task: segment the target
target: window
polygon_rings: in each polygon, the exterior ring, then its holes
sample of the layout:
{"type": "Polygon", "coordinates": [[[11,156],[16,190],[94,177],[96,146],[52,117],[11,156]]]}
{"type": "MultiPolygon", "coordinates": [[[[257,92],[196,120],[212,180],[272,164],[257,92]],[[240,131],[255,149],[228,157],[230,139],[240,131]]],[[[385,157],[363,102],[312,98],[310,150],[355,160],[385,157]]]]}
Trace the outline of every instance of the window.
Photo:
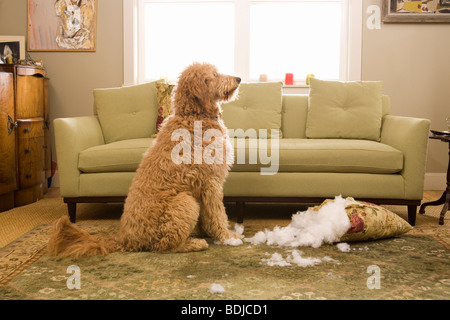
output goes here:
{"type": "Polygon", "coordinates": [[[340,79],[340,58],[344,53],[342,49],[345,45],[342,40],[343,11],[344,1],[327,2],[321,1],[301,1],[303,2],[259,3],[252,3],[250,7],[250,66],[249,71],[251,80],[258,79],[260,74],[267,74],[269,79],[282,79],[285,73],[292,73],[304,80],[307,74],[313,74],[323,79],[340,79]]]}
{"type": "Polygon", "coordinates": [[[234,73],[234,4],[229,2],[187,2],[183,3],[166,1],[162,2],[150,1],[144,1],[143,6],[143,63],[145,72],[143,80],[158,79],[162,76],[167,76],[171,79],[176,79],[179,72],[194,61],[207,61],[213,63],[224,73],[234,73]]]}
{"type": "Polygon", "coordinates": [[[362,5],[360,0],[283,0],[279,1],[257,0],[237,0],[233,1],[209,0],[126,0],[124,4],[124,64],[125,84],[145,82],[164,77],[175,80],[182,69],[194,61],[204,61],[214,63],[222,73],[237,74],[245,81],[257,81],[263,73],[267,76],[269,81],[283,80],[286,73],[294,73],[295,85],[304,86],[307,73],[323,79],[352,80],[360,80],[361,42],[361,25],[362,5]]]}

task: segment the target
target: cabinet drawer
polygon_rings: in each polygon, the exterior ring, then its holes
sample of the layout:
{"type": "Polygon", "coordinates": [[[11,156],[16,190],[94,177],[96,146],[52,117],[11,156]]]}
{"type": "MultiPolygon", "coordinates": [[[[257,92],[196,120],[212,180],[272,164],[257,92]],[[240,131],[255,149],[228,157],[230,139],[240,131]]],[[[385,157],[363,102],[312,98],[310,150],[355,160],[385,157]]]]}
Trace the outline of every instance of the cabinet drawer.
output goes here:
{"type": "Polygon", "coordinates": [[[32,138],[37,137],[43,137],[44,135],[44,119],[42,118],[38,118],[34,119],[30,119],[26,120],[22,119],[17,119],[18,125],[17,131],[18,133],[18,138],[19,140],[32,138]]]}
{"type": "Polygon", "coordinates": [[[43,118],[33,118],[31,119],[17,119],[18,124],[17,133],[18,137],[17,142],[18,170],[19,184],[20,188],[28,188],[43,183],[45,174],[44,169],[44,159],[45,155],[43,147],[44,145],[44,123],[43,118]]]}
{"type": "Polygon", "coordinates": [[[45,154],[43,149],[44,141],[44,137],[36,137],[28,139],[20,139],[18,147],[18,157],[19,163],[27,163],[40,161],[44,158],[45,154]]]}
{"type": "Polygon", "coordinates": [[[26,188],[34,186],[43,183],[45,174],[43,168],[43,164],[42,161],[28,163],[22,166],[19,165],[19,182],[20,188],[26,188]]]}
{"type": "Polygon", "coordinates": [[[16,96],[16,117],[19,118],[38,117],[42,117],[44,113],[44,79],[43,75],[39,73],[36,73],[32,75],[17,75],[16,96]]]}

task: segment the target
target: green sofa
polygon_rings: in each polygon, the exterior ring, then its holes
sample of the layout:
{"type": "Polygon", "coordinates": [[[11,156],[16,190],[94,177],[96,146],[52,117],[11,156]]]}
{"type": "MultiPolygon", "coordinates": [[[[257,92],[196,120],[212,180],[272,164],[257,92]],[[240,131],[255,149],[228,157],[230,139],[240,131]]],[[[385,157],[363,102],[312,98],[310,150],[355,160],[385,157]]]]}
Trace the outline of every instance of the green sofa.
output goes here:
{"type": "MultiPolygon", "coordinates": [[[[311,93],[307,95],[298,94],[286,95],[281,93],[282,83],[241,84],[241,92],[238,100],[223,106],[223,120],[234,135],[235,162],[224,186],[224,202],[236,202],[239,214],[238,220],[242,221],[245,211],[245,202],[286,202],[312,204],[340,195],[380,204],[408,205],[408,222],[414,226],[417,208],[422,201],[430,120],[390,115],[390,97],[380,94],[380,87],[375,88],[377,93],[373,95],[377,113],[373,119],[365,116],[372,111],[363,110],[362,116],[358,115],[359,100],[370,100],[371,92],[360,83],[356,83],[356,90],[362,92],[359,98],[352,95],[347,83],[323,82],[313,80],[311,84],[311,93]],[[323,93],[333,95],[339,106],[332,106],[330,110],[315,109],[317,105],[327,105],[330,101],[323,101],[323,93]],[[355,115],[347,119],[352,102],[358,105],[356,116],[362,118],[361,123],[355,125],[355,115]],[[354,132],[372,127],[369,137],[363,132],[353,136],[354,132]],[[264,129],[269,135],[269,139],[263,139],[264,129]],[[339,127],[342,114],[344,118],[343,127],[339,127]]],[[[145,84],[127,87],[94,90],[94,116],[54,119],[54,127],[58,168],[61,194],[67,204],[71,221],[75,222],[77,203],[98,202],[123,202],[144,152],[148,149],[154,138],[158,114],[161,110],[159,81],[145,84]]]]}

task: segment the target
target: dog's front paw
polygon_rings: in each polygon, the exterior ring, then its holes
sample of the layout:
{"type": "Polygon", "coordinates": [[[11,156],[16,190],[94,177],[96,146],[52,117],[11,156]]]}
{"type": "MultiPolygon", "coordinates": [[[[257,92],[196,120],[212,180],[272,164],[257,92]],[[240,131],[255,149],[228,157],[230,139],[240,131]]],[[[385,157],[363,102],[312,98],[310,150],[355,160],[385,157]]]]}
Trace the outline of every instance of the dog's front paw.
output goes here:
{"type": "Polygon", "coordinates": [[[216,244],[220,244],[234,246],[238,246],[243,244],[242,238],[244,237],[243,234],[244,229],[243,225],[241,225],[235,224],[234,232],[229,230],[225,230],[225,232],[222,232],[215,242],[216,244]]]}
{"type": "Polygon", "coordinates": [[[223,241],[223,244],[226,245],[234,246],[238,246],[243,244],[243,242],[239,236],[238,234],[238,237],[231,237],[223,241]]]}
{"type": "Polygon", "coordinates": [[[216,244],[227,245],[234,246],[238,246],[243,244],[243,242],[240,234],[232,232],[230,232],[225,236],[213,242],[216,244]]]}
{"type": "Polygon", "coordinates": [[[237,246],[242,245],[243,243],[242,239],[241,241],[242,236],[241,233],[231,232],[229,232],[228,237],[224,240],[222,241],[224,245],[237,246]]]}

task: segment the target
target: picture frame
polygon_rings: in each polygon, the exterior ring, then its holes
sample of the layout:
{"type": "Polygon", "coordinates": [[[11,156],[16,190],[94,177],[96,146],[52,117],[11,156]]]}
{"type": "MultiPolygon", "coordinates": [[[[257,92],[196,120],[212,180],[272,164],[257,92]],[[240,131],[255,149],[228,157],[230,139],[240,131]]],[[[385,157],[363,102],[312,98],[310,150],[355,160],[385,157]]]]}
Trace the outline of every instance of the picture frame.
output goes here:
{"type": "Polygon", "coordinates": [[[407,0],[382,0],[382,21],[385,23],[450,23],[450,0],[431,0],[427,1],[407,0]]]}
{"type": "Polygon", "coordinates": [[[92,52],[96,51],[97,15],[97,0],[27,0],[28,17],[27,36],[27,51],[83,51],[92,52]]]}
{"type": "Polygon", "coordinates": [[[26,55],[25,50],[25,36],[6,36],[0,35],[0,64],[6,64],[6,55],[12,55],[13,59],[13,63],[17,64],[20,60],[24,60],[26,55]]]}

